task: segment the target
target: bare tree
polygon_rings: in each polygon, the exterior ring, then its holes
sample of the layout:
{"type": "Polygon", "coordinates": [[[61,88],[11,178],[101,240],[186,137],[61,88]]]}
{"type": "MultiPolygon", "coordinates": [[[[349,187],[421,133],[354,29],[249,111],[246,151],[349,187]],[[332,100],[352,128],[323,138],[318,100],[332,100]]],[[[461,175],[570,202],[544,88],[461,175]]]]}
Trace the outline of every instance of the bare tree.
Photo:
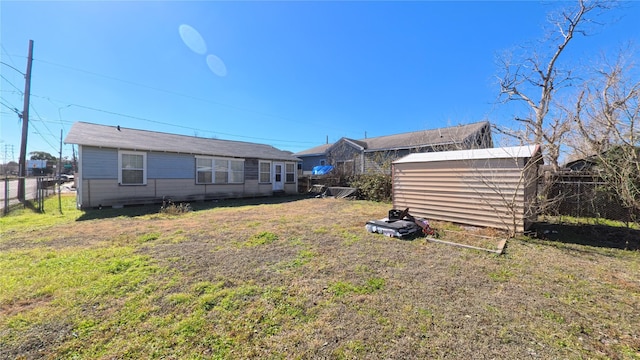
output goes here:
{"type": "Polygon", "coordinates": [[[598,77],[586,83],[575,104],[574,119],[581,138],[583,148],[576,150],[592,156],[596,163],[601,177],[608,185],[609,190],[615,193],[622,205],[629,209],[632,222],[639,221],[635,216],[640,209],[640,74],[634,72],[634,64],[627,59],[633,57],[633,51],[621,51],[614,63],[605,62],[601,68],[596,71],[598,77]]]}
{"type": "MultiPolygon", "coordinates": [[[[571,69],[560,66],[560,58],[576,35],[588,35],[589,27],[593,25],[600,14],[613,6],[611,2],[598,0],[594,1],[578,0],[577,6],[562,9],[558,14],[551,16],[550,23],[555,27],[549,38],[544,40],[543,45],[548,45],[549,51],[539,50],[545,46],[538,47],[525,55],[523,60],[513,60],[513,53],[504,56],[498,60],[504,74],[499,79],[501,102],[523,102],[529,110],[527,116],[515,117],[516,121],[524,125],[526,138],[534,143],[542,145],[546,162],[555,169],[559,168],[558,160],[560,155],[560,146],[569,129],[566,123],[566,119],[561,116],[555,116],[553,109],[553,99],[560,88],[571,86],[575,76],[571,69]],[[553,115],[551,122],[546,120],[551,111],[553,115]]],[[[502,131],[522,140],[522,134],[507,130],[502,131]]]]}

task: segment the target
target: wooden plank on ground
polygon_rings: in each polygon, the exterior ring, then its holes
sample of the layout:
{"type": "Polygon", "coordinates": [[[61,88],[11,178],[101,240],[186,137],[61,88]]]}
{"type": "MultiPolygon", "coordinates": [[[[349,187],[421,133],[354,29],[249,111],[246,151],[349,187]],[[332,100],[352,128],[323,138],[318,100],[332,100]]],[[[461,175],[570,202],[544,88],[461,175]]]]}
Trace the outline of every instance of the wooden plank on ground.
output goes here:
{"type": "Polygon", "coordinates": [[[490,249],[464,244],[446,241],[430,237],[426,237],[427,241],[444,244],[449,245],[466,248],[490,252],[498,254],[502,254],[504,247],[506,243],[506,239],[501,240],[498,245],[498,249],[490,249]]]}

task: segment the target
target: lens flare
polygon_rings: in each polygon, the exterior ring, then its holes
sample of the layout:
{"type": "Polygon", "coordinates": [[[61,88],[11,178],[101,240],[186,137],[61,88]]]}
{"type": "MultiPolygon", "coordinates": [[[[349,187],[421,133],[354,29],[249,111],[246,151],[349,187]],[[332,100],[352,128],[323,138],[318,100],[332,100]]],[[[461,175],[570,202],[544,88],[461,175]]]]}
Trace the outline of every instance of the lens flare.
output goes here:
{"type": "Polygon", "coordinates": [[[179,33],[181,38],[187,47],[188,47],[193,51],[198,54],[203,55],[206,53],[207,49],[206,43],[198,31],[192,27],[185,24],[179,25],[179,33]]]}

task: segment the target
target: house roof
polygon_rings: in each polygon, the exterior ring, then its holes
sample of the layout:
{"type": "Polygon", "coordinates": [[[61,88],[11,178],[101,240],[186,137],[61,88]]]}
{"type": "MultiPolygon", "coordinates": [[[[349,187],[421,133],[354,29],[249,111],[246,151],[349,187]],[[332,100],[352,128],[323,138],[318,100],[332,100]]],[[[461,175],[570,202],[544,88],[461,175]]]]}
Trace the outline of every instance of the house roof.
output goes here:
{"type": "MultiPolygon", "coordinates": [[[[357,140],[343,138],[338,141],[347,141],[359,145],[367,151],[378,151],[404,149],[425,146],[431,146],[462,143],[471,136],[477,133],[482,129],[489,126],[489,121],[483,121],[475,123],[450,127],[397,134],[357,140]]],[[[334,144],[325,144],[293,154],[299,156],[308,156],[324,154],[324,152],[334,144]]]]}
{"type": "Polygon", "coordinates": [[[237,141],[204,138],[166,133],[112,126],[101,125],[83,122],[74,123],[65,139],[65,143],[69,143],[88,146],[145,151],[171,152],[210,156],[220,156],[242,158],[256,158],[272,160],[299,161],[291,152],[281,150],[269,145],[237,141]]]}
{"type": "Polygon", "coordinates": [[[581,159],[580,159],[569,162],[564,165],[564,168],[567,168],[573,171],[582,171],[589,170],[597,164],[597,159],[595,155],[594,155],[581,159]]]}
{"type": "Polygon", "coordinates": [[[516,158],[532,158],[540,155],[540,145],[529,145],[527,146],[521,146],[494,148],[474,149],[467,150],[447,151],[437,152],[415,153],[405,156],[393,162],[394,164],[423,162],[429,162],[459,160],[495,159],[505,158],[507,159],[516,158]]]}
{"type": "Polygon", "coordinates": [[[298,152],[293,155],[298,156],[307,156],[320,155],[324,155],[327,149],[329,148],[334,144],[324,144],[309,149],[298,152]]]}

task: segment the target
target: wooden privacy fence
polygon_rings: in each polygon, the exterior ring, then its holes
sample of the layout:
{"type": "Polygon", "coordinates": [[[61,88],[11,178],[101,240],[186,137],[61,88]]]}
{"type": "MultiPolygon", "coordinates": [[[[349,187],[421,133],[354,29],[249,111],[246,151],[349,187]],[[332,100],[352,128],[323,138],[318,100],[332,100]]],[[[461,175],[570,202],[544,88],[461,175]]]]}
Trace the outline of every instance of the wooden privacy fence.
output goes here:
{"type": "Polygon", "coordinates": [[[394,208],[399,209],[409,208],[412,215],[426,218],[476,226],[491,227],[507,230],[512,234],[524,232],[536,219],[535,207],[537,192],[537,181],[538,167],[542,162],[539,145],[528,146],[410,154],[394,162],[392,171],[393,181],[392,195],[394,208]]]}

